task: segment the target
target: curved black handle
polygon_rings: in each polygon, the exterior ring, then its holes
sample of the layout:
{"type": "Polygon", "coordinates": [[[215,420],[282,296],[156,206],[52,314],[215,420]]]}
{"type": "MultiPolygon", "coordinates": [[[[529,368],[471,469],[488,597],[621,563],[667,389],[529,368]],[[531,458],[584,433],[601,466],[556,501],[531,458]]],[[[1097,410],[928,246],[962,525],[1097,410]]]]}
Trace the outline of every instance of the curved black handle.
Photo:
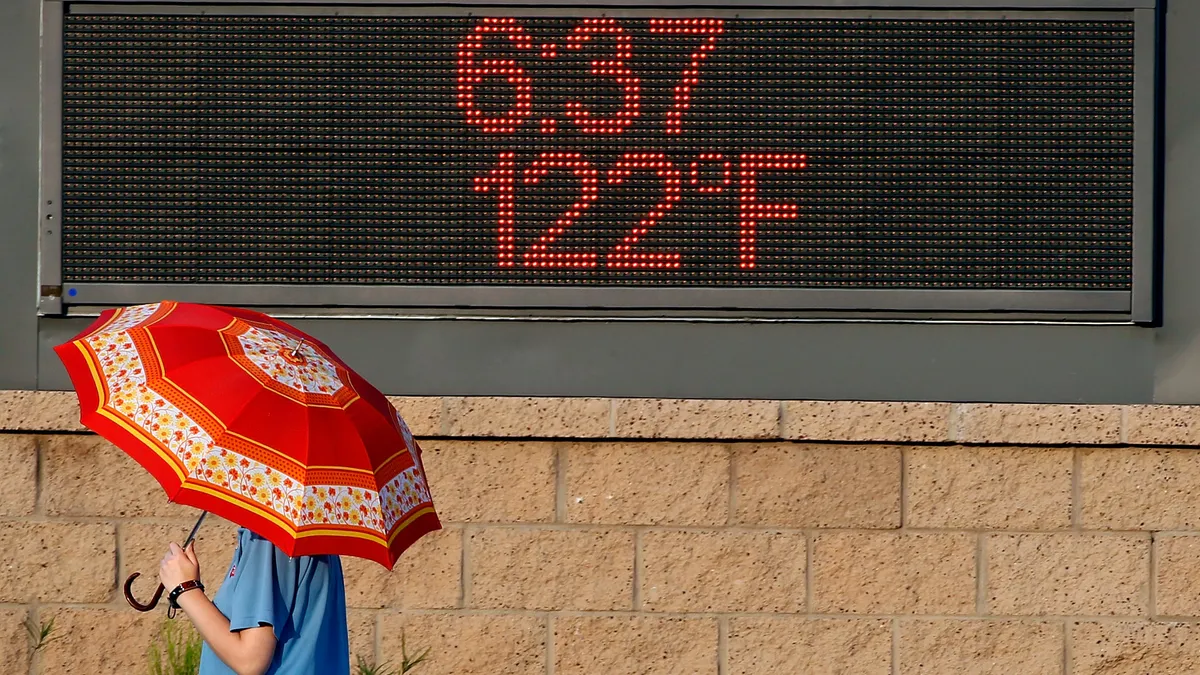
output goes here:
{"type": "MultiPolygon", "coordinates": [[[[147,612],[155,608],[165,590],[164,586],[160,583],[148,604],[143,604],[139,602],[133,597],[132,590],[132,585],[136,578],[140,577],[140,572],[134,572],[127,579],[124,585],[124,594],[127,601],[134,609],[143,612],[147,612]]],[[[207,514],[207,511],[202,511],[198,519],[184,543],[182,547],[186,548],[193,542],[197,533],[207,514]]],[[[174,610],[170,610],[167,614],[172,615],[174,610]]]]}
{"type": "Polygon", "coordinates": [[[135,610],[142,612],[147,612],[155,608],[165,590],[164,586],[160,583],[157,589],[148,604],[142,604],[135,599],[132,593],[132,585],[136,578],[140,576],[140,572],[133,572],[127,579],[124,585],[124,594],[127,601],[135,610]]]}

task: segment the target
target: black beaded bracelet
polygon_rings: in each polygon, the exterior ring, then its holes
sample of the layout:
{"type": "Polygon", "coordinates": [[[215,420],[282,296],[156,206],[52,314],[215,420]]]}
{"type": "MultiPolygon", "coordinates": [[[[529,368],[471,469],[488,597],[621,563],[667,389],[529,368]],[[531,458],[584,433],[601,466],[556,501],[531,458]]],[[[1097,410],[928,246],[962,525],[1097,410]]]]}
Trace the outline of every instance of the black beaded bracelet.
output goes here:
{"type": "Polygon", "coordinates": [[[168,596],[169,607],[168,608],[168,618],[174,618],[176,612],[179,608],[177,600],[181,594],[189,590],[198,589],[203,592],[205,589],[203,584],[198,580],[186,580],[173,589],[168,596]]]}

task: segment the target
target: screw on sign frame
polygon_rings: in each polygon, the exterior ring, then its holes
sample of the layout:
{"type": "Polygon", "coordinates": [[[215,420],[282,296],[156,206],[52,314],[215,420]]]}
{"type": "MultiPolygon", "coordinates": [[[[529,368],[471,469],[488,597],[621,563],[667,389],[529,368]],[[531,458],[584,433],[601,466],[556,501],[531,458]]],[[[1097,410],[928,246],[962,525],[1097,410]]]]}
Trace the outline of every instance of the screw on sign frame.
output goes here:
{"type": "MultiPolygon", "coordinates": [[[[535,50],[533,39],[514,17],[484,17],[459,46],[457,56],[457,106],[462,110],[465,122],[485,134],[512,134],[532,116],[534,81],[514,59],[475,59],[487,36],[506,37],[516,50],[535,50]],[[475,104],[474,87],[488,78],[502,78],[514,88],[514,105],[502,115],[490,117],[475,104]]],[[[591,60],[589,74],[613,79],[621,89],[621,108],[609,117],[596,117],[579,101],[567,100],[564,113],[584,134],[620,135],[641,115],[641,81],[625,62],[633,57],[632,39],[614,18],[584,18],[566,38],[565,50],[581,50],[594,34],[614,37],[614,58],[591,60]]],[[[601,259],[596,252],[556,252],[550,248],[599,198],[601,173],[580,152],[544,152],[521,172],[522,184],[535,185],[553,169],[568,171],[580,182],[580,197],[521,255],[519,264],[528,268],[597,268],[601,259]]],[[[652,171],[663,182],[664,196],[603,259],[609,269],[679,269],[683,258],[679,252],[648,253],[633,250],[638,243],[682,198],[683,174],[662,152],[626,152],[605,174],[607,185],[618,185],[634,171],[652,171]]],[[[797,171],[806,167],[806,155],[794,153],[741,153],[738,159],[739,222],[738,268],[755,269],[758,222],[798,218],[797,204],[760,201],[757,196],[757,175],[763,171],[797,171]]],[[[673,90],[672,106],[665,114],[664,133],[668,137],[681,135],[693,88],[699,84],[701,66],[724,32],[723,18],[662,19],[650,19],[650,33],[703,37],[673,90]]],[[[499,153],[496,167],[473,181],[475,192],[494,191],[497,205],[497,262],[500,267],[518,266],[516,246],[516,154],[507,151],[499,153]]],[[[689,167],[690,184],[701,193],[720,193],[731,181],[732,162],[721,153],[699,153],[689,167]],[[717,183],[701,184],[700,169],[705,163],[715,163],[723,173],[717,183]]],[[[542,58],[556,58],[558,46],[548,42],[539,47],[542,58]]],[[[540,120],[541,133],[555,133],[555,119],[540,120]]]]}

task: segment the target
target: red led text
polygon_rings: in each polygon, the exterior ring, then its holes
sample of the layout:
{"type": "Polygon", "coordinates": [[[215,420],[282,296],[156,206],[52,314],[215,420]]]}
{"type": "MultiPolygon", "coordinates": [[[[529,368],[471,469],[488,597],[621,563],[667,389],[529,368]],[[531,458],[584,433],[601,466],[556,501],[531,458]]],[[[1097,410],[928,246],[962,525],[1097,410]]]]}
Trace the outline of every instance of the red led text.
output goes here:
{"type": "MultiPolygon", "coordinates": [[[[683,197],[683,173],[661,152],[632,152],[624,154],[606,173],[606,185],[621,185],[634,171],[652,171],[663,183],[663,198],[605,255],[605,267],[611,269],[663,270],[682,268],[682,255],[677,252],[647,252],[634,249],[683,197]]],[[[580,196],[523,254],[521,264],[527,268],[594,268],[598,266],[597,252],[564,252],[552,250],[551,246],[582,218],[587,210],[600,199],[599,171],[578,152],[543,152],[522,173],[523,185],[535,185],[552,170],[565,170],[579,180],[580,196]]],[[[761,221],[795,219],[799,211],[798,205],[785,202],[763,202],[758,199],[757,177],[762,171],[797,171],[806,167],[806,155],[787,153],[742,153],[739,158],[739,179],[738,266],[744,269],[755,269],[757,254],[757,229],[761,221]]],[[[516,266],[516,172],[514,152],[502,152],[499,156],[496,167],[474,179],[474,190],[480,192],[495,191],[497,207],[497,263],[502,267],[516,266]]],[[[724,183],[729,183],[730,163],[720,153],[703,153],[692,165],[693,184],[699,192],[720,193],[724,185],[702,185],[696,177],[701,162],[714,162],[723,167],[724,183]]]]}

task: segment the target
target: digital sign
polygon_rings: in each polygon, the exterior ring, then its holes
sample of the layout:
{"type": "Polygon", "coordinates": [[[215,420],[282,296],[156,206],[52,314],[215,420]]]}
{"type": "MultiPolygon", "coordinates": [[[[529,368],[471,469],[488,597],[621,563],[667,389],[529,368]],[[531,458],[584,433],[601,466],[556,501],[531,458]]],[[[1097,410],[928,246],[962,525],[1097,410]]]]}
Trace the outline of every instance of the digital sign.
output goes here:
{"type": "MultiPolygon", "coordinates": [[[[583,151],[542,151],[521,173],[521,184],[536,185],[554,168],[572,174],[580,183],[579,197],[527,247],[517,260],[516,152],[500,152],[496,168],[474,179],[474,191],[496,193],[497,215],[497,265],[502,268],[643,270],[680,271],[687,267],[679,250],[648,252],[635,250],[684,198],[684,171],[677,166],[670,140],[684,140],[683,121],[691,106],[693,90],[701,88],[701,68],[725,31],[724,18],[663,19],[653,17],[645,22],[648,35],[662,39],[696,37],[698,43],[684,62],[671,94],[670,107],[660,114],[652,107],[650,125],[660,121],[662,137],[653,151],[624,151],[602,176],[583,151]],[[597,250],[551,251],[557,240],[570,240],[568,232],[600,198],[601,186],[620,186],[636,171],[650,172],[662,182],[662,197],[601,257],[597,250]]],[[[477,58],[489,36],[505,37],[516,50],[534,51],[534,40],[516,18],[483,18],[458,47],[456,103],[463,113],[463,121],[484,134],[512,135],[533,116],[534,84],[526,70],[515,58],[477,58]],[[506,81],[513,89],[513,104],[500,114],[483,112],[474,92],[490,78],[506,81]]],[[[562,114],[582,137],[618,137],[632,128],[642,113],[642,81],[627,62],[634,61],[633,38],[616,18],[584,18],[567,34],[562,46],[544,42],[537,50],[541,59],[556,60],[560,52],[581,51],[596,37],[612,38],[612,58],[592,59],[586,72],[618,89],[619,108],[596,115],[585,102],[569,97],[562,101],[562,114]]],[[[805,167],[805,155],[792,152],[749,152],[736,155],[738,183],[733,187],[733,157],[714,151],[697,153],[686,165],[690,185],[697,194],[719,194],[729,188],[738,200],[737,267],[747,270],[757,268],[756,237],[759,221],[797,218],[798,208],[794,202],[761,203],[757,195],[757,173],[768,169],[798,171],[805,167]],[[701,170],[716,171],[716,176],[701,181],[701,170]]],[[[558,118],[549,115],[537,121],[540,134],[552,135],[558,132],[558,118]]],[[[714,147],[725,146],[710,134],[696,134],[714,147]]],[[[585,82],[584,89],[596,100],[598,84],[585,82]]],[[[611,222],[602,222],[598,227],[611,232],[611,222]]],[[[693,225],[693,233],[704,231],[693,225]]]]}
{"type": "Polygon", "coordinates": [[[765,12],[745,17],[719,12],[538,12],[533,15],[289,14],[277,8],[267,13],[68,12],[62,19],[62,282],[69,284],[241,284],[671,288],[1129,291],[1133,285],[1134,21],[1117,17],[881,16],[765,12]]]}

